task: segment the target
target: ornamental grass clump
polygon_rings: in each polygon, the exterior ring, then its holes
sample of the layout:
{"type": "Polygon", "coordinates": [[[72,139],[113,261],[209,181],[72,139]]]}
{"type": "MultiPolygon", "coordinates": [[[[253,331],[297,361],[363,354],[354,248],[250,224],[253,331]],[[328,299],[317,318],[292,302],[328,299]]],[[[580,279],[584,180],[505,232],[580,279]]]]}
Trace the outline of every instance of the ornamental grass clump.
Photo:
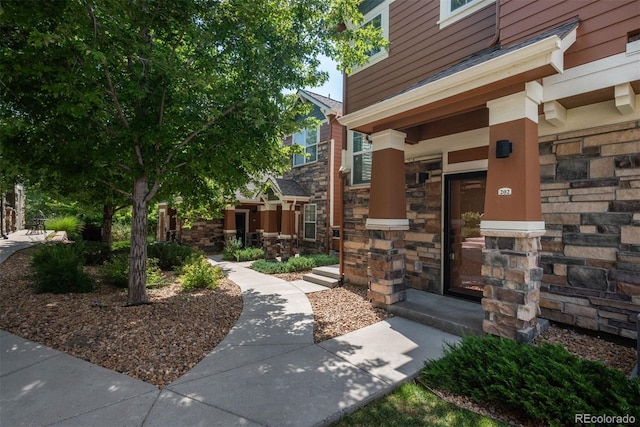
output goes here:
{"type": "Polygon", "coordinates": [[[82,293],[91,292],[94,288],[95,283],[91,277],[82,270],[85,260],[83,252],[79,245],[72,243],[54,243],[45,245],[37,249],[31,258],[32,280],[33,288],[36,293],[82,293]]]}
{"type": "Polygon", "coordinates": [[[59,217],[47,219],[45,222],[45,229],[50,230],[58,231],[62,231],[66,232],[69,239],[74,240],[81,240],[81,236],[80,234],[84,228],[85,225],[83,221],[78,218],[74,216],[65,216],[63,217],[59,217]]]}
{"type": "Polygon", "coordinates": [[[225,276],[221,268],[216,266],[212,266],[205,257],[200,255],[201,256],[194,256],[180,268],[180,281],[182,284],[184,290],[203,289],[213,289],[217,288],[219,281],[225,276]]]}
{"type": "Polygon", "coordinates": [[[629,414],[640,421],[640,380],[627,378],[621,371],[606,367],[603,363],[586,360],[571,354],[559,344],[544,344],[537,346],[517,343],[511,340],[489,336],[482,338],[467,335],[461,343],[447,346],[444,357],[438,360],[426,362],[421,374],[422,380],[431,386],[469,397],[477,403],[484,403],[517,412],[528,418],[543,421],[551,426],[574,425],[576,414],[621,415],[629,414]]]}

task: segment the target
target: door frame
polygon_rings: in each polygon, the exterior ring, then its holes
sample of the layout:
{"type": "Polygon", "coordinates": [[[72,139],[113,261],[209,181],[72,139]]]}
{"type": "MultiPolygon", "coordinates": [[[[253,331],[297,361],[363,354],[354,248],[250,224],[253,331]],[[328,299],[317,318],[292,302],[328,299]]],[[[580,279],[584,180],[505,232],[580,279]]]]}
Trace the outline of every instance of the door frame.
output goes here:
{"type": "Polygon", "coordinates": [[[450,290],[451,272],[450,270],[451,264],[449,256],[450,250],[450,242],[449,237],[451,204],[450,191],[450,184],[452,180],[469,178],[482,177],[487,178],[487,170],[474,170],[476,171],[457,172],[444,175],[443,184],[443,208],[442,227],[443,231],[442,240],[442,291],[444,295],[454,296],[475,301],[479,301],[481,297],[477,297],[467,294],[450,290]]]}

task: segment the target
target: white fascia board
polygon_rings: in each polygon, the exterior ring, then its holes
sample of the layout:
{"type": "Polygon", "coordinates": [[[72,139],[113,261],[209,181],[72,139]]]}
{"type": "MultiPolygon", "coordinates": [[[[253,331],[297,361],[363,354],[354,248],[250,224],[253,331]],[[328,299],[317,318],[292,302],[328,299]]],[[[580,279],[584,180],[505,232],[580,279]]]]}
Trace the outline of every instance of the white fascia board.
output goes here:
{"type": "MultiPolygon", "coordinates": [[[[399,114],[421,106],[430,104],[519,74],[552,64],[554,52],[563,50],[564,46],[561,39],[554,35],[544,39],[510,53],[505,54],[459,72],[424,85],[341,117],[337,121],[351,129],[383,119],[392,115],[399,114]]],[[[562,66],[555,62],[554,67],[562,66]]]]}
{"type": "Polygon", "coordinates": [[[640,80],[640,50],[630,54],[622,53],[565,70],[564,73],[543,78],[543,102],[556,100],[588,92],[611,87],[621,84],[640,80]]]}

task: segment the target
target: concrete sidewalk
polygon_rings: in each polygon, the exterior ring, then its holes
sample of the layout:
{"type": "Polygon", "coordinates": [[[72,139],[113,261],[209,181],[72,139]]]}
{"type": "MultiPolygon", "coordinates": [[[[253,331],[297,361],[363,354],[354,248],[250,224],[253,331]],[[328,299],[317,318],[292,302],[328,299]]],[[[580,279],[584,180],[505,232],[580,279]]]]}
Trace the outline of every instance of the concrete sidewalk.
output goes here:
{"type": "Polygon", "coordinates": [[[4,332],[0,332],[0,425],[121,426],[231,426],[306,426],[325,425],[392,390],[400,383],[417,375],[425,360],[441,357],[443,342],[458,342],[459,337],[404,319],[396,317],[317,345],[313,343],[313,312],[302,288],[283,280],[258,273],[238,264],[227,263],[221,265],[243,292],[244,307],[238,322],[223,341],[189,372],[162,390],[149,384],[86,362],[4,332]]]}

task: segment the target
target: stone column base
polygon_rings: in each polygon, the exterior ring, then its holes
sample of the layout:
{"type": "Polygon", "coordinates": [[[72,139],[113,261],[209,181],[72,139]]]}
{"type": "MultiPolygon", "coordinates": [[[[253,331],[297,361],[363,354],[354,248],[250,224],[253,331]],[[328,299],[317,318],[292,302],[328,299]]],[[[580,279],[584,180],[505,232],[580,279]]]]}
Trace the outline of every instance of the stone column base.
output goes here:
{"type": "Polygon", "coordinates": [[[542,276],[542,269],[538,265],[538,252],[540,248],[540,232],[513,232],[506,235],[502,233],[498,236],[491,236],[485,233],[486,247],[483,251],[483,262],[482,273],[485,285],[482,302],[482,306],[485,312],[485,318],[483,322],[483,330],[490,334],[513,339],[519,342],[531,342],[540,334],[540,327],[537,320],[539,311],[540,283],[542,276]]]}
{"type": "Polygon", "coordinates": [[[292,256],[293,252],[293,241],[291,237],[282,237],[282,235],[280,239],[281,245],[281,254],[280,254],[282,263],[283,262],[285,262],[292,256]]]}
{"type": "Polygon", "coordinates": [[[369,230],[369,239],[368,274],[369,284],[368,297],[375,306],[384,306],[403,301],[406,297],[406,290],[404,282],[405,268],[405,250],[404,231],[374,230],[369,230]]]}
{"type": "Polygon", "coordinates": [[[236,230],[223,230],[224,240],[226,242],[232,239],[235,239],[237,234],[236,230]]]}
{"type": "Polygon", "coordinates": [[[278,237],[277,233],[268,233],[264,232],[263,235],[263,246],[265,257],[265,259],[270,260],[275,260],[278,255],[278,246],[277,241],[278,237]]]}

